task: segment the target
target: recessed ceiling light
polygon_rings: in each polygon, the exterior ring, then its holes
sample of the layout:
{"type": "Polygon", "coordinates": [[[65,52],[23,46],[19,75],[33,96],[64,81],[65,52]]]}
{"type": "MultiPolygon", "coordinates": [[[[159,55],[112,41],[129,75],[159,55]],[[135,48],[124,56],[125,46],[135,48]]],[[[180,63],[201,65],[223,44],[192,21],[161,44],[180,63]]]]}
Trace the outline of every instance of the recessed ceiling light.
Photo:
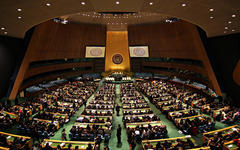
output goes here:
{"type": "Polygon", "coordinates": [[[213,19],[215,17],[211,16],[210,15],[210,19],[213,19]]]}
{"type": "Polygon", "coordinates": [[[82,5],[85,5],[85,2],[81,2],[82,5]]]}
{"type": "Polygon", "coordinates": [[[227,22],[230,24],[233,22],[229,21],[227,22]]]}
{"type": "Polygon", "coordinates": [[[7,33],[8,32],[4,32],[5,36],[7,33]]]}
{"type": "Polygon", "coordinates": [[[187,5],[184,3],[181,5],[184,7],[187,5]]]}
{"type": "Polygon", "coordinates": [[[225,29],[228,29],[228,27],[225,27],[225,29]]]}
{"type": "Polygon", "coordinates": [[[19,16],[18,15],[18,19],[21,19],[23,17],[19,16]]]}
{"type": "Polygon", "coordinates": [[[235,15],[234,13],[232,16],[233,18],[237,16],[235,15]]]}
{"type": "Polygon", "coordinates": [[[153,5],[153,2],[150,2],[149,5],[153,5]]]}
{"type": "Polygon", "coordinates": [[[5,28],[3,27],[1,27],[1,30],[5,30],[5,28]]]}
{"type": "Polygon", "coordinates": [[[118,1],[114,2],[117,4],[120,4],[120,2],[118,1]]]}
{"type": "Polygon", "coordinates": [[[208,10],[211,11],[211,12],[215,10],[212,8],[208,10]]]}
{"type": "Polygon", "coordinates": [[[227,31],[224,31],[224,33],[227,33],[227,31]]]}
{"type": "Polygon", "coordinates": [[[51,4],[50,3],[46,3],[46,6],[51,6],[51,4]]]}
{"type": "Polygon", "coordinates": [[[236,30],[233,29],[232,31],[234,32],[236,30]]]}
{"type": "Polygon", "coordinates": [[[21,12],[23,10],[20,8],[18,8],[17,11],[21,12]]]}

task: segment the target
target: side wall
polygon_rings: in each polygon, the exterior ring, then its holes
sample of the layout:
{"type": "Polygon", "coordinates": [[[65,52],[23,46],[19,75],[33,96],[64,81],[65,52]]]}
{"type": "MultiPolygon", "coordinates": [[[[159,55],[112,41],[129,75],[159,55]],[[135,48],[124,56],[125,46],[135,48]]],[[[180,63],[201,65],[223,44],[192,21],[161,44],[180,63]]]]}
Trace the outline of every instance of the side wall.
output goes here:
{"type": "MultiPolygon", "coordinates": [[[[240,86],[235,82],[233,77],[234,71],[236,68],[237,63],[240,61],[240,34],[234,34],[230,35],[217,37],[207,39],[208,54],[210,59],[214,66],[214,70],[216,74],[218,80],[221,80],[221,84],[220,84],[223,91],[227,93],[239,106],[240,104],[239,100],[240,98],[240,86]]],[[[240,76],[237,77],[240,78],[240,76]]]]}
{"type": "MultiPolygon", "coordinates": [[[[151,58],[158,58],[162,57],[167,58],[172,58],[193,60],[202,62],[202,66],[197,68],[192,65],[185,66],[175,65],[173,63],[169,64],[156,63],[148,62],[144,62],[141,66],[141,72],[159,72],[159,67],[173,66],[169,69],[182,69],[187,68],[191,71],[200,73],[203,76],[207,77],[209,82],[207,85],[215,90],[218,95],[222,95],[219,86],[207,55],[203,44],[196,26],[190,23],[183,21],[178,21],[174,23],[151,24],[139,25],[134,25],[129,27],[129,45],[145,45],[149,46],[149,54],[151,58]],[[143,68],[152,68],[147,70],[143,68]],[[157,69],[156,65],[159,66],[157,69]]],[[[162,70],[160,73],[164,73],[162,70]]],[[[169,74],[167,71],[165,74],[169,74]]],[[[207,82],[201,82],[205,84],[207,82]]]]}
{"type": "Polygon", "coordinates": [[[13,75],[16,65],[18,62],[20,58],[20,56],[23,52],[24,40],[22,39],[15,38],[4,36],[0,36],[0,72],[1,70],[0,79],[0,97],[5,97],[7,93],[7,90],[11,83],[13,79],[13,75]]]}
{"type": "MultiPolygon", "coordinates": [[[[24,79],[26,79],[25,76],[30,77],[32,72],[31,69],[33,68],[29,68],[29,64],[32,62],[52,60],[61,59],[73,59],[77,58],[77,59],[85,57],[85,47],[91,45],[105,45],[106,37],[106,27],[98,25],[80,24],[67,24],[65,25],[53,22],[54,21],[48,21],[37,26],[36,25],[32,38],[29,44],[14,84],[9,98],[13,99],[17,96],[18,91],[22,84],[24,79]]],[[[58,65],[60,68],[52,67],[52,70],[47,66],[45,67],[50,71],[58,70],[61,71],[61,65],[58,65]]],[[[45,73],[45,69],[43,67],[39,67],[39,71],[37,68],[34,68],[35,71],[38,70],[38,73],[42,73],[41,70],[45,73]]],[[[72,68],[76,67],[76,63],[72,63],[72,67],[70,64],[67,68],[72,68]]],[[[104,71],[104,62],[100,62],[103,66],[101,71],[104,71]]],[[[93,63],[98,61],[93,60],[92,63],[93,68],[95,68],[93,63]]],[[[92,68],[89,72],[95,72],[92,68]]],[[[84,67],[83,63],[78,65],[84,67]]],[[[66,75],[70,75],[67,72],[66,75]]],[[[43,80],[39,80],[40,83],[43,80]]],[[[58,75],[55,76],[57,79],[58,75]]]]}

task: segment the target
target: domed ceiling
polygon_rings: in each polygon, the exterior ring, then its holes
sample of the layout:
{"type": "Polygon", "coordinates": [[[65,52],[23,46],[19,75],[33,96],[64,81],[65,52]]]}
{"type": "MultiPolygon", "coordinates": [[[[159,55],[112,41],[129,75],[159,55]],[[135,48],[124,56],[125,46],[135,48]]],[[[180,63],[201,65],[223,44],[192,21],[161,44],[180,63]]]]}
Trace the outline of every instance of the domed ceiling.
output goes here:
{"type": "Polygon", "coordinates": [[[55,18],[59,18],[67,19],[71,23],[80,23],[101,24],[109,26],[118,25],[127,26],[133,24],[138,24],[170,21],[174,18],[178,18],[190,22],[199,26],[206,31],[208,37],[218,36],[227,34],[238,33],[240,32],[240,0],[162,0],[1,0],[0,3],[1,8],[0,11],[0,34],[15,37],[23,38],[26,31],[32,27],[42,22],[55,18]]]}

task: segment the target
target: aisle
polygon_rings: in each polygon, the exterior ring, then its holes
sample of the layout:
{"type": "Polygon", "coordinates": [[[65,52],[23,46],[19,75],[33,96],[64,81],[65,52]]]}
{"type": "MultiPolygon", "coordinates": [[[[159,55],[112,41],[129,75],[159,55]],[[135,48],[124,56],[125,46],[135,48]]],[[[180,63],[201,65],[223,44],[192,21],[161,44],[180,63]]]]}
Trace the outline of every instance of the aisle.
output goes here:
{"type": "MultiPolygon", "coordinates": [[[[116,111],[113,115],[113,122],[112,126],[111,137],[109,142],[109,146],[110,150],[122,149],[120,150],[130,150],[130,147],[127,141],[127,136],[126,129],[124,127],[122,120],[123,114],[122,116],[122,111],[120,111],[120,116],[117,116],[116,111]],[[118,124],[120,124],[122,129],[121,139],[122,143],[118,148],[117,139],[116,132],[117,134],[117,128],[118,124]]],[[[116,98],[115,102],[120,106],[122,106],[122,103],[120,101],[120,84],[116,84],[116,98]]],[[[102,150],[103,147],[101,145],[101,150],[102,150]]]]}

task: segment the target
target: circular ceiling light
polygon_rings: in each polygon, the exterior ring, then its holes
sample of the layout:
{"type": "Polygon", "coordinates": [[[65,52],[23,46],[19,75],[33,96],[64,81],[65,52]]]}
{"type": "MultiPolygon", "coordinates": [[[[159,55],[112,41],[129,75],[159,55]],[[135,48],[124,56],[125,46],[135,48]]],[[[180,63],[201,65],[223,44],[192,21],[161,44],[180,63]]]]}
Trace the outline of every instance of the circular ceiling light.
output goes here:
{"type": "Polygon", "coordinates": [[[149,5],[153,5],[153,2],[150,2],[149,5]]]}
{"type": "Polygon", "coordinates": [[[212,8],[208,10],[211,11],[211,12],[215,10],[212,8]]]}
{"type": "Polygon", "coordinates": [[[85,2],[81,2],[82,5],[85,5],[85,2]]]}
{"type": "Polygon", "coordinates": [[[19,16],[18,15],[18,19],[21,19],[23,17],[19,16]]]}
{"type": "Polygon", "coordinates": [[[5,36],[7,33],[8,32],[4,32],[5,36]]]}
{"type": "Polygon", "coordinates": [[[236,30],[233,29],[232,31],[234,32],[236,30]]]}
{"type": "Polygon", "coordinates": [[[226,31],[228,28],[229,27],[225,27],[226,31]]]}
{"type": "Polygon", "coordinates": [[[5,28],[3,27],[1,27],[1,30],[5,30],[5,28]]]}
{"type": "Polygon", "coordinates": [[[117,5],[121,3],[118,1],[115,2],[117,5]]]}
{"type": "Polygon", "coordinates": [[[184,3],[183,2],[182,7],[185,7],[187,5],[184,3]]]}
{"type": "Polygon", "coordinates": [[[227,22],[230,24],[233,22],[229,21],[227,22]]]}
{"type": "Polygon", "coordinates": [[[234,14],[231,16],[234,18],[237,16],[234,14]]]}
{"type": "Polygon", "coordinates": [[[46,6],[51,6],[51,4],[50,3],[46,3],[46,6]]]}
{"type": "Polygon", "coordinates": [[[215,17],[211,16],[210,15],[210,19],[213,19],[215,17]]]}
{"type": "Polygon", "coordinates": [[[21,12],[23,10],[20,8],[18,8],[17,11],[21,12]]]}

